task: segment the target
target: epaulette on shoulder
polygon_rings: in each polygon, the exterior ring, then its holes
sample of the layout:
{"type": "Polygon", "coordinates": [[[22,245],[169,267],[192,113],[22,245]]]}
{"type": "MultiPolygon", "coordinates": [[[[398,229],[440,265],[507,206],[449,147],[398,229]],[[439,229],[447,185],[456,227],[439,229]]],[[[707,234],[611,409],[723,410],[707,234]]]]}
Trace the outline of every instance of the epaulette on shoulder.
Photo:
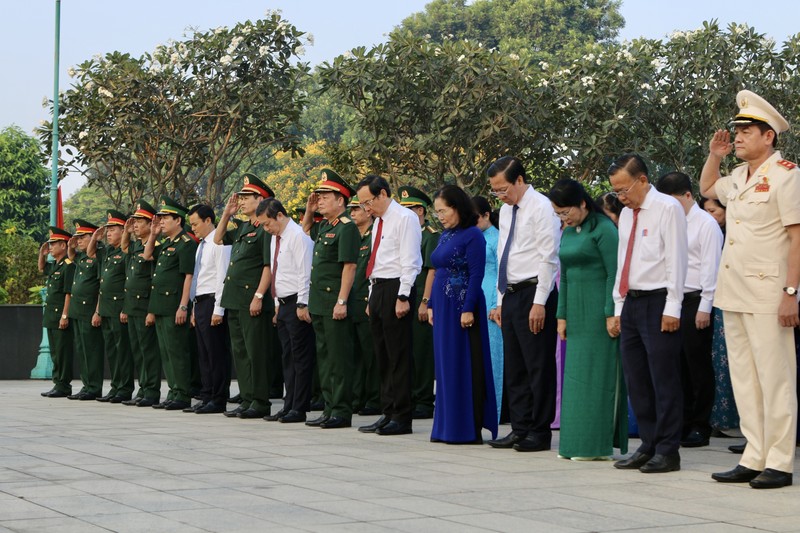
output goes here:
{"type": "Polygon", "coordinates": [[[341,222],[346,224],[351,222],[351,219],[348,217],[344,215],[342,215],[339,219],[341,222]]]}
{"type": "Polygon", "coordinates": [[[784,159],[782,159],[777,162],[777,164],[783,167],[788,170],[792,170],[796,168],[797,166],[795,163],[784,159]]]}
{"type": "Polygon", "coordinates": [[[427,231],[428,231],[433,234],[439,233],[439,230],[431,226],[426,226],[427,231]]]}
{"type": "Polygon", "coordinates": [[[239,223],[238,219],[231,218],[228,222],[226,228],[227,231],[231,231],[236,229],[239,227],[239,223]]]}
{"type": "Polygon", "coordinates": [[[256,228],[260,227],[261,224],[259,220],[254,221],[256,222],[252,222],[252,225],[256,228]]]}
{"type": "Polygon", "coordinates": [[[161,246],[162,242],[160,240],[156,240],[154,244],[154,246],[159,247],[157,246],[161,246]]]}
{"type": "Polygon", "coordinates": [[[67,258],[65,258],[64,261],[65,264],[69,265],[73,263],[73,261],[71,259],[67,258]]]}
{"type": "Polygon", "coordinates": [[[184,234],[182,235],[181,236],[181,240],[184,242],[188,242],[192,240],[188,235],[184,234]]]}

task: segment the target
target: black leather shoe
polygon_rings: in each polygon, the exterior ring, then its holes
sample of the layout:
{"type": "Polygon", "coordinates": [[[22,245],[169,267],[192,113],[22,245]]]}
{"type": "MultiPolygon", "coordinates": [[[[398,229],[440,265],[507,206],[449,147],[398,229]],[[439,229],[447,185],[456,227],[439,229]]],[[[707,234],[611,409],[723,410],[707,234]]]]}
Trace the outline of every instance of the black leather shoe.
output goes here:
{"type": "Polygon", "coordinates": [[[254,419],[256,418],[263,419],[263,417],[269,415],[269,412],[266,413],[252,408],[247,409],[242,411],[236,415],[237,418],[244,419],[254,419]]]}
{"type": "Polygon", "coordinates": [[[190,403],[186,401],[180,401],[176,400],[171,402],[165,406],[165,410],[184,410],[190,407],[190,403]]]}
{"type": "Polygon", "coordinates": [[[67,397],[70,395],[68,393],[61,391],[55,390],[47,395],[49,396],[47,397],[54,398],[62,398],[67,397]]]}
{"type": "Polygon", "coordinates": [[[669,455],[655,454],[650,460],[638,469],[643,473],[663,473],[681,470],[680,469],[680,455],[676,453],[677,454],[669,455]]]}
{"type": "Polygon", "coordinates": [[[527,435],[520,433],[516,433],[512,431],[505,437],[498,439],[489,440],[488,443],[491,447],[501,449],[508,449],[513,448],[514,444],[515,444],[525,439],[527,435]]]}
{"type": "Polygon", "coordinates": [[[613,466],[619,469],[638,469],[642,466],[646,464],[654,456],[635,451],[629,458],[615,462],[613,466]]]}
{"type": "Polygon", "coordinates": [[[109,403],[114,404],[122,403],[122,402],[130,400],[130,397],[122,396],[113,396],[109,401],[109,403]]]}
{"type": "Polygon", "coordinates": [[[375,433],[378,429],[383,427],[390,423],[390,418],[384,415],[380,417],[377,421],[372,424],[365,426],[358,427],[358,431],[364,433],[375,433]]]}
{"type": "Polygon", "coordinates": [[[773,469],[767,468],[760,474],[749,482],[750,486],[757,489],[770,489],[779,488],[792,485],[793,481],[793,474],[784,472],[773,469]]]}
{"type": "Polygon", "coordinates": [[[138,407],[152,407],[157,404],[157,400],[146,398],[141,398],[135,405],[138,407]]]}
{"type": "Polygon", "coordinates": [[[306,413],[299,411],[295,410],[291,410],[279,418],[279,422],[284,423],[300,423],[306,421],[306,413]]]}
{"type": "Polygon", "coordinates": [[[206,414],[221,413],[225,412],[225,408],[223,405],[217,404],[211,401],[198,408],[194,411],[197,414],[206,414]]]}
{"type": "Polygon", "coordinates": [[[103,402],[109,402],[115,397],[115,393],[111,392],[101,397],[97,398],[96,397],[96,401],[103,402]]]}
{"type": "Polygon", "coordinates": [[[266,421],[277,421],[282,417],[286,415],[290,411],[283,409],[282,409],[273,415],[264,416],[263,419],[266,421]]]}
{"type": "Polygon", "coordinates": [[[205,405],[202,401],[189,406],[189,407],[183,409],[182,411],[186,413],[193,413],[204,405],[205,405]]]}
{"type": "Polygon", "coordinates": [[[239,394],[238,394],[234,396],[227,399],[227,403],[231,403],[240,404],[242,401],[241,395],[239,394]]]}
{"type": "Polygon", "coordinates": [[[728,447],[729,451],[735,454],[743,454],[744,451],[746,446],[746,442],[742,444],[740,444],[732,445],[728,447]]]}
{"type": "Polygon", "coordinates": [[[238,414],[246,410],[241,405],[236,408],[232,410],[228,411],[224,411],[224,416],[231,418],[237,417],[238,414]]]}
{"type": "Polygon", "coordinates": [[[325,429],[330,429],[347,428],[351,427],[351,419],[337,416],[332,416],[325,421],[321,423],[319,427],[325,429]]]}
{"type": "Polygon", "coordinates": [[[412,434],[412,427],[411,423],[400,423],[396,421],[392,420],[387,424],[382,427],[378,428],[375,433],[379,435],[392,436],[397,435],[412,434]]]}
{"type": "Polygon", "coordinates": [[[551,449],[551,443],[550,439],[535,436],[530,434],[524,439],[512,445],[514,450],[520,452],[529,452],[546,451],[551,449]]]}
{"type": "MultiPolygon", "coordinates": [[[[165,400],[162,402],[151,405],[155,409],[165,409],[171,402],[172,404],[172,400],[165,400]]],[[[140,404],[141,406],[141,401],[140,404]]]]}
{"type": "Polygon", "coordinates": [[[433,418],[433,413],[434,412],[425,410],[419,409],[415,409],[412,413],[412,419],[429,419],[433,418]]]}
{"type": "Polygon", "coordinates": [[[680,442],[681,447],[689,448],[698,447],[703,447],[709,445],[709,438],[700,432],[698,431],[692,431],[687,437],[680,442]]]}
{"type": "Polygon", "coordinates": [[[79,391],[79,392],[72,394],[71,394],[66,397],[70,400],[79,400],[82,394],[84,394],[84,391],[79,391]]]}
{"type": "Polygon", "coordinates": [[[749,482],[761,474],[761,471],[753,470],[738,464],[735,468],[729,471],[718,473],[714,473],[710,476],[716,481],[724,483],[742,483],[749,482]]]}
{"type": "Polygon", "coordinates": [[[54,386],[51,390],[40,393],[41,396],[44,397],[49,397],[57,390],[54,386]]]}
{"type": "Polygon", "coordinates": [[[365,407],[361,409],[356,413],[360,416],[374,416],[382,414],[380,408],[370,407],[365,407]]]}
{"type": "Polygon", "coordinates": [[[140,397],[136,397],[129,400],[123,400],[121,403],[126,406],[133,406],[138,405],[139,402],[143,400],[144,399],[140,397]]]}
{"type": "Polygon", "coordinates": [[[324,414],[312,420],[307,421],[306,420],[305,425],[312,427],[318,427],[324,422],[330,418],[330,415],[329,415],[324,414]]]}
{"type": "Polygon", "coordinates": [[[97,395],[92,393],[86,392],[82,392],[84,393],[80,393],[77,399],[81,401],[93,401],[97,399],[97,395]]]}

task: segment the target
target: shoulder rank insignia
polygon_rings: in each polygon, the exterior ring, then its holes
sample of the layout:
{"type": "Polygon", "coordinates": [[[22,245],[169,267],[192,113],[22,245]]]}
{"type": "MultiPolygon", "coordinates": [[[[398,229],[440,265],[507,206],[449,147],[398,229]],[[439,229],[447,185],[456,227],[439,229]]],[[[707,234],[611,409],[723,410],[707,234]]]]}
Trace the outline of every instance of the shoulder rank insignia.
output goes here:
{"type": "Polygon", "coordinates": [[[184,234],[181,236],[181,240],[184,242],[189,242],[191,239],[188,235],[184,234]]]}
{"type": "Polygon", "coordinates": [[[227,231],[231,231],[236,229],[239,227],[239,223],[237,219],[229,219],[228,223],[226,227],[227,231]]]}
{"type": "Polygon", "coordinates": [[[339,220],[341,219],[337,218],[330,222],[331,227],[335,227],[341,221],[339,220]]]}
{"type": "Polygon", "coordinates": [[[352,220],[348,217],[343,215],[344,216],[339,217],[339,220],[343,223],[350,223],[351,221],[352,220]]]}
{"type": "Polygon", "coordinates": [[[435,228],[431,226],[426,226],[426,228],[430,233],[434,234],[438,233],[438,230],[435,228]]]}
{"type": "Polygon", "coordinates": [[[777,164],[782,166],[788,170],[792,170],[792,169],[796,168],[796,164],[790,161],[784,159],[777,161],[777,164]]]}
{"type": "Polygon", "coordinates": [[[260,226],[260,221],[258,220],[254,221],[256,222],[252,222],[252,225],[257,228],[260,226]]]}
{"type": "Polygon", "coordinates": [[[74,262],[70,259],[65,257],[64,262],[67,266],[68,265],[72,264],[74,262]]]}

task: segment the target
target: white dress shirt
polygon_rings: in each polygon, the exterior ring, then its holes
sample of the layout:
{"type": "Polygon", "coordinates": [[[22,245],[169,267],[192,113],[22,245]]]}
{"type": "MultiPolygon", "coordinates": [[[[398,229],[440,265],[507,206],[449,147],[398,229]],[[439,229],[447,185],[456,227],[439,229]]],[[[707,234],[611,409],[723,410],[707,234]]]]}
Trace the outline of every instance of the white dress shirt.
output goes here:
{"type": "MultiPolygon", "coordinates": [[[[633,290],[644,290],[667,289],[666,303],[663,315],[680,318],[688,261],[688,241],[686,215],[683,206],[673,197],[659,192],[652,186],[648,185],[649,189],[639,211],[629,273],[629,288],[633,290]]],[[[619,286],[633,221],[633,210],[627,207],[620,213],[619,226],[618,265],[613,294],[615,302],[615,315],[619,317],[625,300],[620,295],[619,286]]]]}
{"type": "MultiPolygon", "coordinates": [[[[314,244],[311,238],[303,232],[302,228],[295,222],[290,219],[280,235],[281,241],[277,259],[277,269],[273,280],[277,298],[283,298],[297,294],[297,303],[308,304],[310,285],[310,278],[314,244]]],[[[273,236],[270,243],[271,257],[274,258],[277,239],[273,236]]],[[[276,299],[275,305],[279,305],[276,299]]]]}
{"type": "MultiPolygon", "coordinates": [[[[196,295],[215,294],[214,315],[224,316],[224,308],[220,306],[225,277],[230,260],[231,246],[219,245],[214,243],[215,228],[212,228],[208,235],[201,241],[202,253],[196,283],[196,295]]],[[[201,246],[197,246],[196,259],[200,253],[201,246]]]]}
{"type": "Polygon", "coordinates": [[[414,211],[401,206],[395,200],[391,200],[386,212],[374,221],[372,233],[372,250],[376,245],[375,241],[381,218],[383,222],[381,233],[381,242],[376,254],[373,268],[370,279],[379,278],[400,278],[400,286],[398,295],[408,296],[417,276],[420,272],[422,267],[421,246],[421,228],[418,217],[414,211]]]}
{"type": "MultiPolygon", "coordinates": [[[[560,222],[549,199],[529,185],[526,191],[517,204],[518,208],[514,233],[509,252],[506,272],[508,284],[518,283],[539,276],[533,304],[545,305],[554,287],[559,266],[560,222]]],[[[511,224],[513,209],[512,205],[504,204],[501,208],[499,216],[499,237],[497,250],[498,266],[500,264],[511,224]]],[[[497,307],[502,305],[503,295],[498,288],[497,307]]]]}
{"type": "Polygon", "coordinates": [[[712,216],[696,204],[694,204],[686,217],[688,238],[688,266],[685,284],[685,292],[701,290],[701,301],[698,309],[700,312],[711,313],[713,305],[717,275],[723,244],[723,235],[718,223],[712,216]]]}

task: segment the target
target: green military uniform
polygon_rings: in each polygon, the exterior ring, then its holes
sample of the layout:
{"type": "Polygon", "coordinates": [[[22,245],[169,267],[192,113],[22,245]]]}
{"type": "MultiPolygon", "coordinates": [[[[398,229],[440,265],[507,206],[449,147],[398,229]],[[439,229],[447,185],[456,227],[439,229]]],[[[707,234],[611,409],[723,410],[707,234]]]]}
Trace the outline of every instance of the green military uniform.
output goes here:
{"type": "MultiPolygon", "coordinates": [[[[127,255],[118,247],[107,246],[98,250],[96,256],[100,261],[100,278],[98,311],[101,318],[101,327],[104,340],[105,353],[108,360],[111,379],[110,390],[105,398],[112,403],[119,403],[131,398],[134,386],[134,370],[128,328],[127,324],[120,323],[120,315],[124,304],[127,255]]],[[[116,210],[108,210],[106,227],[113,226],[124,227],[126,216],[116,210]]]]}
{"type": "MultiPolygon", "coordinates": [[[[43,326],[46,330],[53,364],[52,377],[54,387],[52,391],[42,395],[62,397],[72,393],[71,383],[73,371],[73,360],[74,348],[73,329],[71,321],[65,329],[59,329],[59,323],[63,314],[66,296],[71,294],[75,268],[75,264],[65,256],[61,261],[46,263],[44,272],[47,276],[46,286],[47,290],[43,318],[43,326]]],[[[60,228],[50,227],[51,234],[49,242],[62,241],[68,241],[72,235],[60,228]]]]}
{"type": "MultiPolygon", "coordinates": [[[[104,363],[103,356],[103,338],[101,328],[92,326],[92,319],[97,307],[99,291],[100,261],[96,258],[89,257],[85,252],[77,252],[73,260],[76,266],[72,289],[72,296],[68,314],[74,328],[74,336],[75,352],[79,360],[81,378],[83,386],[80,392],[70,397],[70,399],[93,400],[102,395],[104,363]]],[[[99,227],[82,220],[75,220],[76,229],[75,236],[91,235],[99,227]]]]}
{"type": "MultiPolygon", "coordinates": [[[[251,316],[249,310],[259,285],[264,268],[270,266],[270,235],[256,222],[231,220],[234,226],[228,228],[223,239],[223,245],[231,245],[231,254],[220,305],[226,309],[231,340],[231,348],[242,402],[240,406],[229,414],[238,416],[248,411],[253,417],[270,415],[268,350],[273,344],[274,330],[272,323],[274,305],[268,291],[262,299],[262,312],[256,316],[251,316]]],[[[269,188],[254,176],[246,175],[243,189],[238,194],[255,194],[264,198],[274,196],[269,188]]]]}
{"type": "MultiPolygon", "coordinates": [[[[365,414],[380,414],[380,379],[373,349],[373,341],[366,308],[368,304],[369,294],[369,281],[366,276],[366,269],[371,251],[372,226],[361,237],[358,259],[354,282],[351,292],[350,305],[348,312],[352,319],[355,331],[354,354],[354,387],[353,400],[354,410],[361,410],[365,414]]],[[[350,202],[349,207],[360,205],[356,197],[350,202]]]]}
{"type": "MultiPolygon", "coordinates": [[[[412,400],[414,407],[414,416],[418,418],[427,418],[432,416],[434,407],[434,380],[433,327],[427,322],[419,322],[417,308],[411,310],[414,316],[412,322],[414,369],[412,400]]],[[[422,268],[415,281],[416,294],[420,300],[423,298],[427,276],[432,267],[431,256],[438,244],[439,232],[433,228],[426,222],[422,228],[421,251],[423,262],[422,268]]],[[[431,200],[425,193],[413,187],[399,187],[400,198],[400,204],[407,208],[418,207],[429,208],[432,204],[431,200]]]]}
{"type": "MultiPolygon", "coordinates": [[[[343,419],[349,426],[353,410],[353,375],[354,371],[353,340],[354,329],[350,304],[353,294],[351,289],[347,301],[347,317],[342,320],[333,320],[333,312],[338,300],[345,263],[357,263],[361,238],[356,226],[348,216],[343,214],[331,221],[325,220],[320,223],[314,248],[308,309],[311,315],[316,338],[317,364],[324,403],[323,418],[337,417],[343,419]]],[[[316,192],[336,192],[348,199],[355,193],[342,179],[332,171],[325,169],[316,192]]]]}

